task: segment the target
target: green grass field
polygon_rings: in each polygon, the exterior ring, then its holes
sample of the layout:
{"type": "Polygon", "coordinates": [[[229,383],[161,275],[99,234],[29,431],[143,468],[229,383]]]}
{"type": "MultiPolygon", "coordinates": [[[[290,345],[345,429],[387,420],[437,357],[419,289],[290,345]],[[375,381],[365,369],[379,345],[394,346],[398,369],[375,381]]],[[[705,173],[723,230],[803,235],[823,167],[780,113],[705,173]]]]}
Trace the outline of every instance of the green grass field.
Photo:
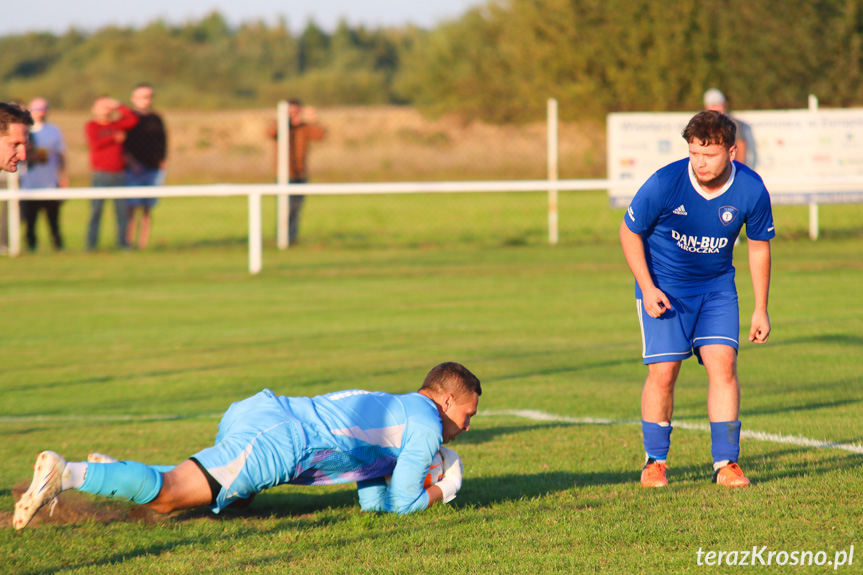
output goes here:
{"type": "MultiPolygon", "coordinates": [[[[860,572],[863,564],[863,454],[750,437],[743,440],[741,462],[754,486],[732,492],[711,484],[709,433],[680,426],[673,435],[669,489],[645,491],[637,483],[643,459],[638,407],[644,375],[630,277],[616,239],[622,211],[609,209],[601,192],[561,196],[561,245],[547,246],[543,194],[309,199],[301,245],[284,253],[267,244],[262,274],[249,276],[245,243],[246,206],[243,200],[166,200],[157,208],[152,250],[83,254],[85,203],[72,201],[64,208],[69,250],[55,255],[47,247],[13,260],[0,258],[0,350],[0,572],[27,575],[55,573],[633,573],[732,572],[737,567],[699,567],[697,552],[751,550],[824,552],[828,561],[855,545],[854,563],[837,571],[860,572]],[[28,486],[35,454],[50,448],[75,461],[93,450],[150,463],[177,463],[212,442],[220,414],[232,403],[267,387],[282,395],[307,395],[356,387],[400,393],[416,390],[428,369],[445,359],[463,362],[482,379],[484,392],[472,428],[453,445],[465,462],[465,484],[454,503],[405,517],[361,513],[353,485],[324,488],[278,487],[259,496],[248,511],[213,515],[203,510],[160,517],[129,505],[73,492],[63,494],[53,518],[41,511],[31,527],[17,533],[10,527],[14,495],[28,486]],[[514,410],[543,411],[547,421],[512,415],[514,410]],[[585,418],[605,418],[613,423],[592,424],[585,418]]],[[[743,430],[862,446],[863,352],[861,289],[863,282],[863,206],[824,206],[821,241],[806,240],[806,208],[777,207],[770,343],[740,345],[743,430]]],[[[707,424],[705,372],[692,360],[685,363],[677,389],[675,419],[682,424],[707,424]]],[[[736,257],[743,329],[747,331],[752,299],[744,243],[736,257]]],[[[775,561],[756,572],[823,572],[834,567],[778,567],[775,561]]],[[[111,235],[111,218],[103,223],[104,246],[111,235]]]]}

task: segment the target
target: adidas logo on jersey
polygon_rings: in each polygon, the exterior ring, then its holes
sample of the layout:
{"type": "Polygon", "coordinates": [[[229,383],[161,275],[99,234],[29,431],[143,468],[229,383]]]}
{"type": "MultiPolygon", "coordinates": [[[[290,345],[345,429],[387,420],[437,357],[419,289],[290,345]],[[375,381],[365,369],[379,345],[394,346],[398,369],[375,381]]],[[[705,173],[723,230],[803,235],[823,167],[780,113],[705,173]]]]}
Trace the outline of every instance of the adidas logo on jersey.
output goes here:
{"type": "Polygon", "coordinates": [[[674,213],[672,214],[685,216],[688,215],[683,204],[682,203],[681,205],[672,212],[674,213]]]}

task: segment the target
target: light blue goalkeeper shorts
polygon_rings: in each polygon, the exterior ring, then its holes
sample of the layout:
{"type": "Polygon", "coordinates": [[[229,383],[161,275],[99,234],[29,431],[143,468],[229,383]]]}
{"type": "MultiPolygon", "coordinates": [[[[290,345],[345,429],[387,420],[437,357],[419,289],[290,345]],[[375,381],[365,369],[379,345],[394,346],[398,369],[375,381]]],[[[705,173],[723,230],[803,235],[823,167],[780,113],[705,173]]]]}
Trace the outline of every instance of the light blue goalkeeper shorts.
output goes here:
{"type": "Polygon", "coordinates": [[[220,422],[214,446],[203,450],[192,456],[222,487],[210,508],[216,514],[235,500],[247,498],[265,489],[288,482],[297,473],[297,463],[306,445],[297,420],[282,409],[273,392],[265,390],[254,396],[231,405],[220,422]]]}

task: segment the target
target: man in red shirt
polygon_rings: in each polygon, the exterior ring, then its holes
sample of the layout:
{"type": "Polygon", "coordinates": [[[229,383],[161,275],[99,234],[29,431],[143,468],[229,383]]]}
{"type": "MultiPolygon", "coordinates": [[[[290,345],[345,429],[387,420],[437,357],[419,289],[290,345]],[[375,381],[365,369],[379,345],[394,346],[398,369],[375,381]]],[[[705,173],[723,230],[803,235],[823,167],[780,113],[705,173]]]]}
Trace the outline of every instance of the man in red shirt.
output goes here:
{"type": "MultiPolygon", "coordinates": [[[[116,100],[108,97],[101,97],[96,99],[92,109],[93,119],[87,123],[85,129],[90,151],[93,187],[120,187],[125,186],[124,142],[126,138],[126,133],[138,123],[138,118],[133,111],[116,100]]],[[[97,248],[104,199],[93,199],[91,203],[91,211],[87,239],[87,250],[91,251],[97,248]]],[[[128,214],[125,199],[114,199],[114,204],[117,223],[117,246],[122,249],[127,249],[126,231],[128,214]]]]}

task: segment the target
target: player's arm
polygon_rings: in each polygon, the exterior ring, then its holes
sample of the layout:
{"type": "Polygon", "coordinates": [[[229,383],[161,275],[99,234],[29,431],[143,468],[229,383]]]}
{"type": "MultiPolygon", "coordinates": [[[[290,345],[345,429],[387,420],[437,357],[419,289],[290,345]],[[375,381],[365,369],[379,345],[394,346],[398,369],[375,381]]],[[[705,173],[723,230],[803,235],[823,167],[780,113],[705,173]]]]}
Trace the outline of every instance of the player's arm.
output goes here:
{"type": "Polygon", "coordinates": [[[749,239],[748,243],[749,263],[753,286],[755,302],[755,306],[752,317],[749,340],[755,343],[763,343],[768,340],[771,328],[768,312],[768,302],[771,271],[771,252],[770,241],[758,241],[749,239]]]}
{"type": "MultiPolygon", "coordinates": [[[[427,492],[423,485],[427,471],[432,461],[433,455],[440,445],[440,434],[422,432],[407,438],[398,457],[391,476],[361,481],[357,483],[359,499],[362,510],[369,511],[394,512],[400,514],[412,513],[425,509],[431,504],[430,499],[434,494],[427,492]]],[[[440,489],[437,495],[440,497],[440,489]]]]}
{"type": "Polygon", "coordinates": [[[431,495],[423,486],[426,473],[431,462],[434,451],[433,447],[427,447],[423,445],[415,445],[402,449],[387,488],[386,499],[386,510],[400,514],[412,513],[425,509],[431,504],[430,499],[431,495]]]}
{"type": "Polygon", "coordinates": [[[619,235],[621,244],[626,261],[635,278],[642,292],[644,309],[650,316],[655,318],[661,316],[667,309],[671,309],[671,304],[664,292],[656,287],[650,274],[645,255],[643,240],[641,235],[630,231],[625,220],[621,222],[619,235]]]}
{"type": "Polygon", "coordinates": [[[362,510],[367,511],[374,511],[381,512],[386,511],[387,489],[388,488],[384,477],[359,481],[357,482],[359,501],[362,510]]]}

